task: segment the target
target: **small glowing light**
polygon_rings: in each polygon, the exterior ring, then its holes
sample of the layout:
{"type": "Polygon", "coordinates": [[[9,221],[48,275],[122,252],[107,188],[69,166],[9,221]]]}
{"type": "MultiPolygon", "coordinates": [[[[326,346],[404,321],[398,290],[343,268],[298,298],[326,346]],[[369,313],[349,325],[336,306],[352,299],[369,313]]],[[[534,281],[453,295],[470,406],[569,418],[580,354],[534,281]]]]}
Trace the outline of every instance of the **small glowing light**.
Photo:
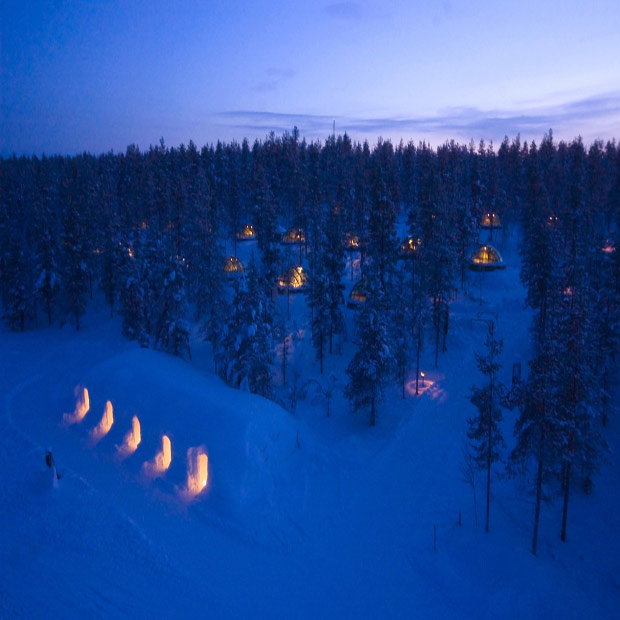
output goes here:
{"type": "Polygon", "coordinates": [[[77,386],[74,391],[76,398],[76,405],[73,413],[67,413],[63,414],[63,425],[68,426],[76,423],[80,423],[88,412],[90,408],[88,391],[85,387],[77,386]]]}

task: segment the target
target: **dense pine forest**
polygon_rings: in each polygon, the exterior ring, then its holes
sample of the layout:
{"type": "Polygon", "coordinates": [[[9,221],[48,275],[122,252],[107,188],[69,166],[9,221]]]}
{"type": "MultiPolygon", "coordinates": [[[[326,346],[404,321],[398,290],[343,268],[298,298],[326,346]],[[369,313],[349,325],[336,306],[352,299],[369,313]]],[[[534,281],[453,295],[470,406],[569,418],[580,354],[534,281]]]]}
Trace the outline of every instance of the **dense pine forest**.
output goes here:
{"type": "Polygon", "coordinates": [[[520,231],[521,277],[534,318],[531,330],[533,357],[521,380],[508,389],[497,382],[495,357],[501,349],[490,325],[486,356],[478,355],[478,366],[490,383],[474,390],[472,400],[481,414],[469,424],[473,458],[490,473],[502,440],[499,424],[502,408],[517,409],[516,444],[508,463],[515,472],[533,465],[537,518],[545,484],[553,478],[565,493],[564,527],[571,480],[577,476],[587,489],[606,452],[601,429],[607,423],[620,343],[620,214],[620,148],[614,143],[554,142],[551,131],[537,144],[505,139],[500,146],[448,143],[434,149],[425,144],[355,143],[346,135],[308,143],[295,130],[280,137],[272,134],[263,141],[169,148],[163,143],[144,152],[132,145],[122,154],[9,158],[0,161],[0,279],[3,319],[10,330],[26,330],[70,321],[79,330],[88,303],[105,299],[111,315],[121,316],[123,334],[144,346],[191,358],[190,331],[195,325],[212,345],[214,368],[230,385],[272,397],[274,365],[286,372],[288,327],[273,302],[278,291],[303,284],[318,368],[322,374],[325,358],[336,353],[335,340],[345,328],[343,283],[347,251],[359,253],[361,302],[356,313],[355,353],[348,364],[346,394],[355,410],[367,410],[373,425],[383,389],[389,381],[403,381],[408,370],[415,369],[417,382],[421,347],[432,347],[435,358],[445,349],[450,326],[450,304],[465,285],[481,221],[491,213],[491,236],[494,221],[520,231]],[[244,230],[255,237],[257,250],[245,268],[245,277],[231,282],[224,268],[243,241],[244,230]],[[282,234],[292,230],[292,244],[282,245],[282,234]]]}

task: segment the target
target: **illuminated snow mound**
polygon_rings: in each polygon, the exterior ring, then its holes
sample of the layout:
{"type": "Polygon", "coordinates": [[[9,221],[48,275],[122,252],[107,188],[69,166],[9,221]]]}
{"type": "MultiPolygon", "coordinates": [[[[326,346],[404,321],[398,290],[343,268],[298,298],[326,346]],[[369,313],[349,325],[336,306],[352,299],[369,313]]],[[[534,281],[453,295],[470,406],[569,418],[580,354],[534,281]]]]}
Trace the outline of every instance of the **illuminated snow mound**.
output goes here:
{"type": "Polygon", "coordinates": [[[110,430],[114,422],[113,413],[113,408],[112,403],[108,400],[105,405],[104,411],[100,422],[89,432],[89,438],[92,444],[95,444],[103,438],[110,430]]]}
{"type": "Polygon", "coordinates": [[[138,446],[141,442],[141,432],[140,423],[138,417],[134,415],[131,422],[132,425],[130,430],[126,434],[121,445],[117,447],[118,454],[122,457],[128,456],[134,452],[135,452],[138,446]]]}
{"type": "Polygon", "coordinates": [[[82,380],[88,384],[92,394],[111,399],[115,407],[115,422],[110,432],[116,443],[121,444],[122,432],[129,426],[129,412],[138,416],[141,423],[141,450],[147,457],[139,465],[139,473],[149,478],[159,478],[158,489],[176,494],[176,489],[187,488],[187,460],[173,457],[167,470],[161,476],[153,476],[159,459],[153,456],[162,451],[162,433],[170,438],[176,455],[186,454],[190,447],[204,446],[208,459],[208,492],[196,496],[197,501],[208,501],[212,509],[218,504],[228,511],[231,503],[262,506],[276,494],[283,493],[286,486],[279,483],[282,478],[295,479],[291,457],[297,451],[297,423],[289,413],[276,404],[258,396],[230,388],[214,375],[198,370],[183,360],[147,349],[136,348],[112,358],[90,370],[82,380]]]}
{"type": "Polygon", "coordinates": [[[63,414],[63,425],[68,426],[82,421],[90,409],[89,396],[88,390],[85,387],[77,386],[74,391],[76,399],[76,405],[73,413],[67,413],[63,414]]]}
{"type": "Polygon", "coordinates": [[[171,446],[171,442],[168,436],[164,434],[162,437],[162,445],[160,450],[155,456],[153,460],[145,462],[143,465],[143,471],[147,476],[152,477],[162,476],[168,469],[172,459],[171,446]]]}

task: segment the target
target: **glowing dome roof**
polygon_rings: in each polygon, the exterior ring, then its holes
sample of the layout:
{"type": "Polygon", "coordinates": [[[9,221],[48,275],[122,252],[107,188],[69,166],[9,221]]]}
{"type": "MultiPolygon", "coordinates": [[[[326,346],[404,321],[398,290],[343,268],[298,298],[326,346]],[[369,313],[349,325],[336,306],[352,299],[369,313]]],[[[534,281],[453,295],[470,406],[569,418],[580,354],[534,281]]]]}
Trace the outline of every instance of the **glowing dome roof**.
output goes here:
{"type": "Polygon", "coordinates": [[[474,270],[488,270],[501,269],[505,268],[502,257],[496,248],[488,244],[484,244],[471,256],[470,268],[474,270]]]}

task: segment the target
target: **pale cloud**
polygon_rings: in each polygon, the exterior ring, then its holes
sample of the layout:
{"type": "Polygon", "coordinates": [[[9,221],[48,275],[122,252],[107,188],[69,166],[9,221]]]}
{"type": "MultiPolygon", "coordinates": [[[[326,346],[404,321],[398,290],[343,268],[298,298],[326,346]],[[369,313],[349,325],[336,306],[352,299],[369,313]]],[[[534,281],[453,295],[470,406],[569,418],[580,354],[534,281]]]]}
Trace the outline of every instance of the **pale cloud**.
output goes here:
{"type": "Polygon", "coordinates": [[[481,139],[499,141],[505,136],[513,137],[519,134],[525,139],[539,139],[551,128],[560,139],[569,140],[580,135],[587,141],[596,138],[611,139],[620,137],[620,92],[609,92],[586,98],[549,105],[541,105],[524,108],[484,109],[473,107],[458,107],[441,110],[436,114],[416,116],[382,116],[372,117],[319,115],[240,110],[227,112],[217,115],[224,126],[254,134],[290,131],[294,125],[299,128],[301,135],[309,138],[324,137],[331,134],[332,122],[336,121],[337,134],[346,132],[357,139],[372,138],[380,135],[393,140],[423,139],[432,136],[434,140],[454,139],[458,140],[481,139]]]}

